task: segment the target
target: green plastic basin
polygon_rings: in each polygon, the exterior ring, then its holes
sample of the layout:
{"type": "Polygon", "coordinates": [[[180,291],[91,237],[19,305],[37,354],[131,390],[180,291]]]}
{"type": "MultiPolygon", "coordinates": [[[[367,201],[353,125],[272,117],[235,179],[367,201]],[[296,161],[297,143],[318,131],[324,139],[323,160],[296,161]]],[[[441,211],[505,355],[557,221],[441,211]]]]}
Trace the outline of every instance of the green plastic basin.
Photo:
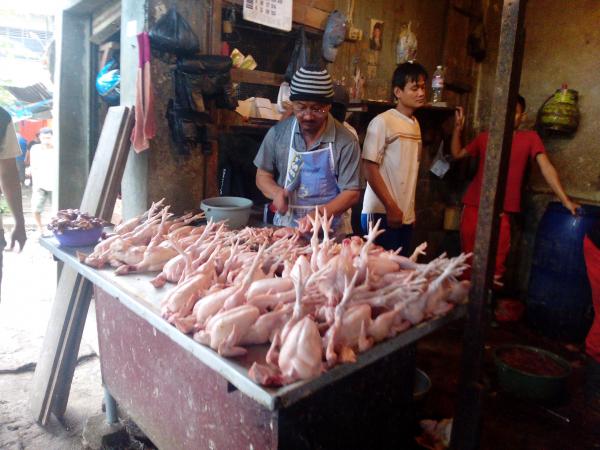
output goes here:
{"type": "Polygon", "coordinates": [[[551,352],[535,347],[520,345],[507,345],[497,347],[494,351],[494,360],[497,370],[498,381],[500,386],[503,390],[519,397],[545,402],[553,402],[563,399],[566,393],[566,382],[571,372],[571,367],[568,361],[551,352]],[[528,372],[512,366],[502,359],[502,354],[508,350],[516,348],[542,355],[557,363],[565,371],[560,375],[539,375],[528,372]]]}

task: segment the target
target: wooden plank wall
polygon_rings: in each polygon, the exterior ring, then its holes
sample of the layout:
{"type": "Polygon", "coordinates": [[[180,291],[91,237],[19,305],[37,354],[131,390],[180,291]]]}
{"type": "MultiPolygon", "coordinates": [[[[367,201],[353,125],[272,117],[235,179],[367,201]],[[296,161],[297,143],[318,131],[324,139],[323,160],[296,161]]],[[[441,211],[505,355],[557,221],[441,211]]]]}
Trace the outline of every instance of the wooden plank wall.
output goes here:
{"type": "Polygon", "coordinates": [[[330,12],[335,9],[335,0],[294,0],[293,7],[293,21],[299,23],[318,29],[323,29],[330,12]]]}
{"type": "MultiPolygon", "coordinates": [[[[366,99],[389,99],[391,77],[396,65],[396,45],[401,27],[410,21],[412,31],[416,34],[418,42],[417,60],[432,74],[437,64],[442,64],[442,52],[446,26],[446,17],[448,6],[448,0],[408,0],[404,1],[384,0],[355,0],[354,13],[352,18],[353,26],[360,28],[363,32],[363,40],[356,42],[346,41],[341,47],[335,63],[329,66],[335,81],[345,79],[347,86],[354,72],[357,60],[362,73],[367,78],[369,62],[376,62],[375,77],[366,80],[366,99]],[[369,50],[370,19],[379,19],[384,21],[383,43],[381,51],[369,50]]],[[[348,15],[350,0],[335,0],[335,8],[348,15]]]]}
{"type": "MultiPolygon", "coordinates": [[[[303,25],[318,30],[323,30],[330,12],[336,8],[336,0],[293,0],[293,10],[292,19],[294,23],[303,25]]],[[[224,0],[223,4],[231,4],[241,6],[243,5],[243,0],[224,0]]]]}

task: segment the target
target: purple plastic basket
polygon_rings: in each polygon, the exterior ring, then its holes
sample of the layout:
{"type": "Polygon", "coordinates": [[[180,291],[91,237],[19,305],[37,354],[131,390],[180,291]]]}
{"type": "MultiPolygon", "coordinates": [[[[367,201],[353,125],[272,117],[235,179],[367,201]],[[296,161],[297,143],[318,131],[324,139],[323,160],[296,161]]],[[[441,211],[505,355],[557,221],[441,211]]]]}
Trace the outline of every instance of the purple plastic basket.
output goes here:
{"type": "Polygon", "coordinates": [[[55,232],[54,234],[61,246],[79,247],[92,245],[97,243],[103,232],[103,227],[96,227],[85,230],[65,230],[60,234],[55,232]]]}

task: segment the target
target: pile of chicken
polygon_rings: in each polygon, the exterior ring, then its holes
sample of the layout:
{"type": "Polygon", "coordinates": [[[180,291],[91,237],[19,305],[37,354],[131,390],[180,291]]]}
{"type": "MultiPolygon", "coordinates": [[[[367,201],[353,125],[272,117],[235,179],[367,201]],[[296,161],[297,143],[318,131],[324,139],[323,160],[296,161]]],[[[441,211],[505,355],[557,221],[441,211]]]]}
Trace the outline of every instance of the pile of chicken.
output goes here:
{"type": "Polygon", "coordinates": [[[456,304],[466,299],[471,284],[457,279],[467,267],[465,253],[453,259],[442,255],[425,265],[415,262],[426,247],[423,243],[409,259],[375,245],[374,240],[381,232],[379,222],[372,227],[366,239],[351,237],[337,244],[331,237],[331,220],[316,213],[311,220],[312,236],[308,242],[295,228],[246,228],[242,230],[229,230],[224,223],[209,223],[198,227],[188,225],[200,217],[190,214],[174,219],[160,201],[153,205],[146,214],[115,228],[115,234],[98,244],[92,254],[81,257],[86,263],[98,268],[110,263],[118,273],[161,271],[151,282],[158,289],[169,283],[174,284],[162,302],[162,316],[184,333],[192,333],[195,340],[228,357],[244,355],[249,345],[270,344],[265,363],[253,363],[249,373],[256,382],[265,385],[279,385],[312,378],[336,364],[356,361],[356,354],[425,320],[445,314],[456,304]]]}

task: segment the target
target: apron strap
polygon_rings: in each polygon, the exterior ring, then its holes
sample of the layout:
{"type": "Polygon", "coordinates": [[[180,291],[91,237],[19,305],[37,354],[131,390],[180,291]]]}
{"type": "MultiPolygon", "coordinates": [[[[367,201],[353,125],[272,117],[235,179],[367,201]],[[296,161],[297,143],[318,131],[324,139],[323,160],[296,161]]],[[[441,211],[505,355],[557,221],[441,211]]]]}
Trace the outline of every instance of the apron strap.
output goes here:
{"type": "Polygon", "coordinates": [[[338,175],[338,174],[335,169],[335,164],[333,152],[333,146],[331,142],[329,144],[329,150],[330,162],[331,172],[336,176],[336,180],[338,175]]]}
{"type": "Polygon", "coordinates": [[[294,118],[294,120],[291,131],[289,147],[288,148],[288,158],[287,169],[284,184],[284,188],[288,189],[289,183],[289,175],[294,159],[296,153],[293,147],[293,143],[294,135],[296,129],[297,123],[297,119],[294,118]]]}

